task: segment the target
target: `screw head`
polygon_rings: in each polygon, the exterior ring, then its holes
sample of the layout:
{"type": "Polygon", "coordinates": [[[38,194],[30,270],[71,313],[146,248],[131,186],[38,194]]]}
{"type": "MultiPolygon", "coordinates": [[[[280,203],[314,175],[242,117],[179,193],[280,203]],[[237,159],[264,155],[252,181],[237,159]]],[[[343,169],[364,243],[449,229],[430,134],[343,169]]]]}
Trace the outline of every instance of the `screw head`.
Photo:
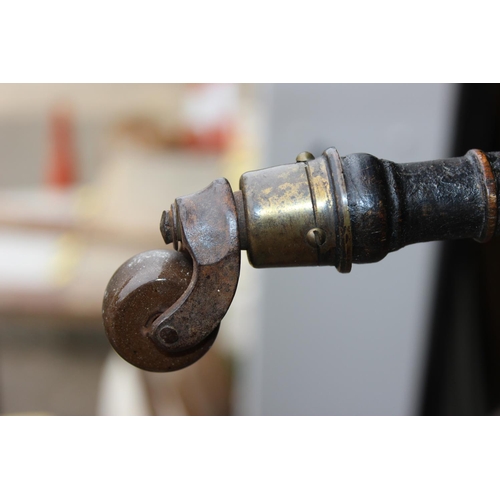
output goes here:
{"type": "Polygon", "coordinates": [[[309,230],[306,236],[306,239],[309,245],[313,247],[319,247],[323,245],[325,243],[326,239],[326,235],[325,231],[320,228],[314,228],[310,230],[309,230]]]}
{"type": "Polygon", "coordinates": [[[173,226],[172,215],[170,211],[168,212],[164,210],[161,217],[160,226],[160,231],[163,238],[166,244],[169,244],[173,242],[173,226]]]}
{"type": "Polygon", "coordinates": [[[163,343],[167,345],[169,345],[173,344],[178,341],[179,337],[179,336],[175,329],[171,327],[165,326],[167,327],[163,327],[158,333],[157,336],[159,340],[163,343]]]}
{"type": "Polygon", "coordinates": [[[306,161],[314,160],[315,158],[313,154],[307,151],[306,151],[299,153],[296,158],[296,162],[308,162],[306,161]]]}

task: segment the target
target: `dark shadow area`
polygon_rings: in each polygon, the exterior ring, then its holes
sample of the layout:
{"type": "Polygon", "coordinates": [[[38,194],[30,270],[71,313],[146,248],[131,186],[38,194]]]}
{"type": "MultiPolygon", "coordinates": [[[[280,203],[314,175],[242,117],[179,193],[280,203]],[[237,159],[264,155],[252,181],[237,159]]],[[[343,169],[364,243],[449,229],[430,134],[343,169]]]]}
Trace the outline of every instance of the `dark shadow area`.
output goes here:
{"type": "MultiPolygon", "coordinates": [[[[442,243],[438,278],[423,391],[421,413],[425,415],[485,415],[498,414],[500,410],[500,320],[497,312],[500,296],[498,285],[500,278],[500,242],[494,241],[484,244],[468,240],[446,242],[442,243]]],[[[487,152],[500,150],[500,84],[465,84],[461,87],[457,111],[455,137],[452,156],[462,156],[470,149],[476,148],[487,152]]]]}

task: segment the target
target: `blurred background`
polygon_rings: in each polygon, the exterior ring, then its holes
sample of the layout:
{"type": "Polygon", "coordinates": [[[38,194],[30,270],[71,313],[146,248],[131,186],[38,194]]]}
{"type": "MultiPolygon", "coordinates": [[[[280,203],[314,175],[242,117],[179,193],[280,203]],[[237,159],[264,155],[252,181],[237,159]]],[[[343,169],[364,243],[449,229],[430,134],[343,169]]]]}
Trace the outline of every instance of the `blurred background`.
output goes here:
{"type": "Polygon", "coordinates": [[[500,93],[497,85],[414,84],[29,84],[23,85],[1,84],[0,91],[0,414],[103,415],[351,415],[496,414],[500,405],[499,349],[495,311],[495,243],[481,246],[472,242],[432,243],[411,246],[390,255],[380,263],[355,267],[349,275],[341,275],[333,268],[251,269],[244,254],[242,273],[236,297],[212,350],[199,362],[183,371],[167,374],[145,373],[124,362],[109,346],[101,322],[102,295],[111,275],[125,260],[142,251],[165,247],[158,228],[161,213],[178,197],[201,189],[222,175],[236,188],[242,172],[293,161],[303,149],[316,154],[333,145],[344,155],[362,151],[401,163],[465,154],[469,148],[500,149],[500,93]]]}

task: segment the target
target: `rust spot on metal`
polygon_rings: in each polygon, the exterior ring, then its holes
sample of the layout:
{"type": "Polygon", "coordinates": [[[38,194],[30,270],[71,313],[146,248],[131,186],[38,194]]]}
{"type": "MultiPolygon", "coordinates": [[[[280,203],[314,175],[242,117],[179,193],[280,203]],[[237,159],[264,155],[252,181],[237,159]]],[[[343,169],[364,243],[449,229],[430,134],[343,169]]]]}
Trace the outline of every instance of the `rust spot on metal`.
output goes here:
{"type": "Polygon", "coordinates": [[[157,343],[170,353],[176,353],[195,348],[218,326],[225,315],[234,296],[239,278],[240,258],[240,248],[235,200],[229,183],[224,179],[218,179],[205,189],[195,194],[178,198],[175,203],[174,234],[180,232],[182,249],[191,258],[193,265],[193,275],[190,283],[179,299],[159,316],[152,325],[153,335],[157,343]],[[167,342],[162,334],[166,328],[175,331],[177,336],[169,335],[167,342]]]}
{"type": "Polygon", "coordinates": [[[498,212],[498,207],[496,187],[496,180],[490,163],[484,152],[478,149],[473,149],[468,153],[475,157],[484,177],[484,184],[486,211],[486,223],[482,234],[478,241],[483,242],[490,241],[493,236],[494,236],[497,222],[498,212]]]}

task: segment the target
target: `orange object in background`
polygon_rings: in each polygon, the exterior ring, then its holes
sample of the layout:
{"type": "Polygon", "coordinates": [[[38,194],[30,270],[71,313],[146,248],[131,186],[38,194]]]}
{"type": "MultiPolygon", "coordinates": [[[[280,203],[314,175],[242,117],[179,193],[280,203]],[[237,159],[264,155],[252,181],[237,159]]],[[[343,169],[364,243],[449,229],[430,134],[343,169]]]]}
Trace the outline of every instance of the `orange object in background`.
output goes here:
{"type": "Polygon", "coordinates": [[[198,151],[220,153],[225,151],[231,137],[231,129],[229,128],[218,127],[199,133],[189,130],[185,131],[183,139],[183,144],[185,148],[198,151]]]}
{"type": "Polygon", "coordinates": [[[191,150],[216,153],[223,153],[228,147],[233,134],[238,106],[238,86],[234,84],[188,84],[185,89],[185,93],[182,112],[184,128],[181,141],[184,147],[191,150]]]}
{"type": "Polygon", "coordinates": [[[73,123],[71,113],[67,107],[58,106],[52,112],[50,117],[49,132],[49,159],[46,170],[45,182],[47,186],[60,188],[72,186],[77,180],[77,172],[73,136],[73,123]]]}

